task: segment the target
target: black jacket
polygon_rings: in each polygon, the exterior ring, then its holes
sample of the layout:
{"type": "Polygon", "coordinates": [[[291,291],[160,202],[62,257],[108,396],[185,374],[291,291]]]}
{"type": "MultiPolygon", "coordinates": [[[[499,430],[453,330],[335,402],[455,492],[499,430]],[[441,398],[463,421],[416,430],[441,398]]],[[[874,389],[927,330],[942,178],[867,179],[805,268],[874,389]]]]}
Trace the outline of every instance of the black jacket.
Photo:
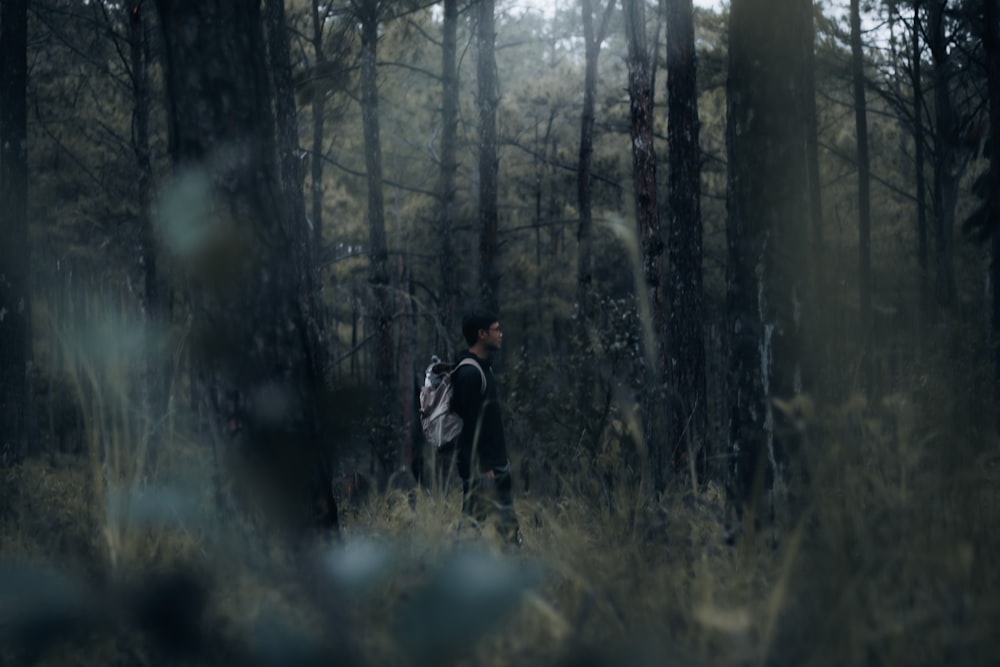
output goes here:
{"type": "Polygon", "coordinates": [[[479,473],[485,473],[492,469],[503,469],[508,461],[496,380],[489,359],[481,359],[471,352],[463,352],[456,361],[470,358],[477,362],[484,372],[487,382],[485,396],[482,391],[482,375],[475,367],[468,365],[461,366],[455,372],[452,379],[453,387],[452,408],[463,420],[463,429],[458,441],[458,454],[457,461],[459,473],[464,480],[470,479],[473,452],[477,460],[479,473]]]}

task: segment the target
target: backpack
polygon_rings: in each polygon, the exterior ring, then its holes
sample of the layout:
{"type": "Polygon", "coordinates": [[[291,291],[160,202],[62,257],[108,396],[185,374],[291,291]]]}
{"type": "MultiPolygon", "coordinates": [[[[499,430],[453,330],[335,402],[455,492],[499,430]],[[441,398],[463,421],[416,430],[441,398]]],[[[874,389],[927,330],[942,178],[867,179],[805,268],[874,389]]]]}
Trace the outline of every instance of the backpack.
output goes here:
{"type": "Polygon", "coordinates": [[[436,449],[441,450],[461,433],[463,426],[462,418],[451,410],[451,401],[453,393],[452,376],[462,365],[472,365],[478,369],[482,378],[482,395],[486,393],[487,380],[484,371],[473,359],[467,358],[455,364],[443,362],[436,355],[431,357],[431,364],[426,368],[425,381],[420,391],[419,399],[421,424],[426,438],[436,449]]]}

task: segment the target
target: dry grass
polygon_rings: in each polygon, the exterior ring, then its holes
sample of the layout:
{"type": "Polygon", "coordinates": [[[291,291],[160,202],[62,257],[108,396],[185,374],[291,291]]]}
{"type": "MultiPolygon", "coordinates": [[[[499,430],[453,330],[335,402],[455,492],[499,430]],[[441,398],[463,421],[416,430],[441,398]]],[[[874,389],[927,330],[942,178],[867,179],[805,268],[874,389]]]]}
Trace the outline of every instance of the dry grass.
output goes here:
{"type": "MultiPolygon", "coordinates": [[[[874,408],[856,399],[835,408],[813,410],[797,426],[806,439],[774,518],[743,527],[734,524],[715,485],[697,495],[681,487],[654,498],[622,462],[623,426],[611,428],[592,460],[580,459],[558,484],[559,494],[537,484],[516,499],[526,545],[518,554],[502,550],[489,526],[481,531],[462,522],[458,492],[421,489],[370,494],[343,507],[341,543],[290,543],[249,507],[219,509],[214,490],[216,467],[210,443],[166,429],[161,456],[148,457],[150,420],[141,413],[128,346],[116,345],[97,354],[64,349],[69,373],[85,414],[86,454],[32,459],[0,473],[0,664],[258,664],[695,665],[989,664],[1000,651],[1000,579],[994,556],[1000,546],[1000,453],[995,442],[928,428],[927,410],[916,409],[910,396],[893,395],[874,408]]],[[[559,448],[539,435],[535,447],[559,448]]],[[[63,340],[95,340],[66,331],[63,340]]]]}
{"type": "MultiPolygon", "coordinates": [[[[291,550],[257,525],[229,526],[205,510],[180,509],[175,521],[128,519],[118,525],[117,559],[110,560],[105,526],[109,514],[95,498],[92,468],[33,461],[6,471],[3,556],[37,562],[42,558],[77,577],[92,592],[126,600],[148,575],[191,571],[206,595],[196,655],[182,659],[203,665],[251,655],[260,664],[329,664],[334,656],[359,664],[711,664],[716,665],[987,664],[997,649],[1000,581],[993,559],[1000,508],[1000,454],[988,450],[944,476],[935,453],[942,439],[898,440],[872,418],[866,425],[823,424],[826,440],[811,443],[808,487],[797,491],[795,521],[732,537],[722,509],[712,497],[678,493],[655,499],[627,485],[615,489],[613,503],[603,493],[585,493],[593,479],[569,480],[562,498],[519,497],[518,509],[527,546],[518,554],[504,553],[486,530],[481,534],[461,525],[458,495],[423,491],[376,494],[345,510],[342,544],[291,550]],[[454,609],[451,620],[437,616],[443,607],[454,609]],[[857,435],[851,443],[830,433],[857,435]]],[[[81,664],[155,664],[165,655],[119,610],[106,622],[41,655],[39,660],[81,664]]],[[[146,500],[170,504],[176,496],[149,493],[146,500]]],[[[180,489],[182,476],[161,487],[180,489]]]]}

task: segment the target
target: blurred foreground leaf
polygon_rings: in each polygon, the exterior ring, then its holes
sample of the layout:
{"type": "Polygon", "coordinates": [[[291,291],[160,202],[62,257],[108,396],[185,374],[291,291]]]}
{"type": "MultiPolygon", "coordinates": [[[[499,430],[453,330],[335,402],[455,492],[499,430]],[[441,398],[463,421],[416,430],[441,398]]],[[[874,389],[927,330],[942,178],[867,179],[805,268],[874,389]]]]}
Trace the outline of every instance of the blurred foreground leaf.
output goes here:
{"type": "Polygon", "coordinates": [[[197,496],[195,491],[169,487],[148,487],[141,490],[127,490],[116,488],[110,490],[108,496],[108,513],[109,521],[137,525],[156,525],[175,524],[191,526],[208,519],[204,516],[205,510],[196,502],[197,496]]]}
{"type": "Polygon", "coordinates": [[[59,640],[85,629],[101,616],[97,597],[79,582],[66,575],[53,570],[23,562],[0,563],[0,639],[28,660],[59,640]]]}
{"type": "Polygon", "coordinates": [[[256,624],[254,634],[250,642],[250,653],[253,657],[253,665],[261,667],[318,667],[331,664],[330,657],[325,646],[311,637],[289,626],[287,622],[276,615],[268,613],[261,616],[256,624]]]}
{"type": "Polygon", "coordinates": [[[212,182],[209,173],[203,169],[191,168],[177,176],[161,197],[157,216],[161,233],[167,247],[183,258],[189,258],[201,251],[209,241],[213,232],[213,220],[212,215],[213,203],[212,182]]]}
{"type": "Polygon", "coordinates": [[[373,587],[384,580],[397,558],[397,552],[390,546],[369,538],[356,538],[346,541],[329,552],[323,559],[322,566],[324,573],[331,577],[338,590],[357,595],[363,595],[371,591],[373,587]]]}
{"type": "Polygon", "coordinates": [[[400,643],[417,664],[433,664],[459,652],[467,650],[521,604],[524,593],[536,585],[540,577],[536,567],[500,558],[486,550],[459,550],[446,555],[429,574],[425,585],[415,592],[413,599],[403,608],[397,630],[400,643]]]}

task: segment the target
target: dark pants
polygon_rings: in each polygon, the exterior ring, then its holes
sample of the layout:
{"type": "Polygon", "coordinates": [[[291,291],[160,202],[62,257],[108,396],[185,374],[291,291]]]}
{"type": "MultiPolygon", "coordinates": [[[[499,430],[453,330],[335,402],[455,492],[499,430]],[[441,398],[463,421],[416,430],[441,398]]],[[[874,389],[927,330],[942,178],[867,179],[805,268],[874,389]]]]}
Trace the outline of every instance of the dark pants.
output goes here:
{"type": "Polygon", "coordinates": [[[463,479],[463,513],[483,525],[491,516],[496,518],[497,530],[503,540],[511,544],[519,545],[521,540],[519,527],[513,505],[512,480],[509,467],[493,469],[493,475],[484,474],[473,480],[463,479]]]}

